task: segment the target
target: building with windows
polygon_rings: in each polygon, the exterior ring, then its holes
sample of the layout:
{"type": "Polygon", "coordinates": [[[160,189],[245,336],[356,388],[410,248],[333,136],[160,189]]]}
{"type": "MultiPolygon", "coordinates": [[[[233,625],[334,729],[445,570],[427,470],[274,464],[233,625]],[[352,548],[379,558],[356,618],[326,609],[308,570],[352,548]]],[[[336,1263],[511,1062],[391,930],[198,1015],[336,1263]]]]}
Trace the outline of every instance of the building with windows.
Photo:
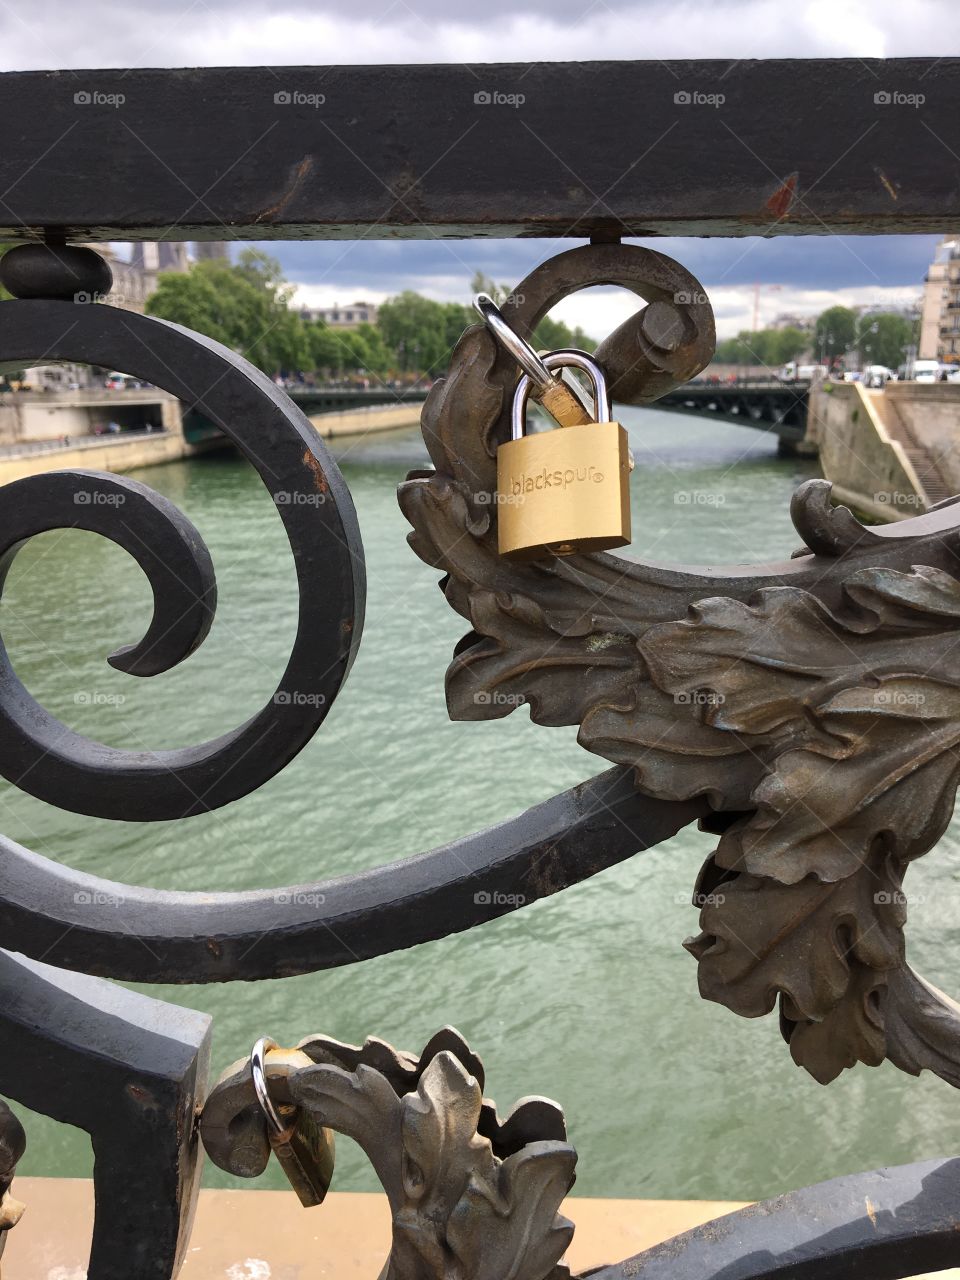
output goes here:
{"type": "Polygon", "coordinates": [[[938,359],[946,364],[960,364],[960,235],[950,235],[945,237],[937,248],[934,259],[925,278],[919,350],[919,359],[938,359]]]}
{"type": "Polygon", "coordinates": [[[343,306],[336,304],[328,308],[302,308],[300,313],[305,321],[321,321],[332,328],[354,328],[361,324],[376,324],[378,309],[376,305],[365,301],[359,301],[343,306]]]}

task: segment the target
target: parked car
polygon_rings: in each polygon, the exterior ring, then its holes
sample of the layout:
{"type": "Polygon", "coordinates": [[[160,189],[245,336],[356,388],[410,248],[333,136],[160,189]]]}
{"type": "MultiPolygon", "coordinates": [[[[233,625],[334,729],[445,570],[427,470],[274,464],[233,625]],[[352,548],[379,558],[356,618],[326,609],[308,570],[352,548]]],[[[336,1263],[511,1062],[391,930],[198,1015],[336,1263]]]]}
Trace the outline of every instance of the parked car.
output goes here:
{"type": "Polygon", "coordinates": [[[863,380],[868,387],[882,389],[888,381],[896,380],[897,374],[886,366],[870,365],[863,372],[863,380]]]}

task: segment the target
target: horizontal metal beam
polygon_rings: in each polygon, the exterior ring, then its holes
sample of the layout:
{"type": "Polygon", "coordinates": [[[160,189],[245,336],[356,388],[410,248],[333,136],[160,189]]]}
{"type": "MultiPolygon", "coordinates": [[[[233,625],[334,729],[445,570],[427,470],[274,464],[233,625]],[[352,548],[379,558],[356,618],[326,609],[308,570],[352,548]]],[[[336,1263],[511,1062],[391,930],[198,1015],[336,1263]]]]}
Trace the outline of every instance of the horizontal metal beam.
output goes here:
{"type": "Polygon", "coordinates": [[[960,1218],[957,1195],[960,1184],[960,1160],[951,1157],[839,1177],[759,1203],[704,1224],[622,1262],[589,1271],[590,1280],[745,1280],[892,1280],[956,1266],[960,1261],[960,1218]]]}
{"type": "Polygon", "coordinates": [[[960,225],[960,59],[704,61],[93,71],[11,73],[0,76],[0,100],[6,145],[0,158],[0,236],[33,238],[48,230],[92,240],[523,236],[718,235],[937,232],[960,225]]]}

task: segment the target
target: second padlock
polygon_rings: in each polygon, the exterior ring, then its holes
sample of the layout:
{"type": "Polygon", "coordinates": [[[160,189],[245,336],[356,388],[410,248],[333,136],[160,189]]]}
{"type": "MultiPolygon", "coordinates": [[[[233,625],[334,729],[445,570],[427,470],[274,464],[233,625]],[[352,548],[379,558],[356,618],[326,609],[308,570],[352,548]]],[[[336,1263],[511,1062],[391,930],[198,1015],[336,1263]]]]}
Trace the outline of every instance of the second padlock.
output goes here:
{"type": "Polygon", "coordinates": [[[515,559],[532,560],[554,555],[594,552],[624,546],[631,541],[629,482],[631,460],[626,430],[611,419],[606,381],[601,367],[585,353],[575,350],[558,350],[542,358],[549,370],[573,366],[587,373],[593,382],[596,422],[526,435],[525,414],[531,387],[529,375],[524,374],[518,382],[512,406],[512,439],[500,445],[497,454],[497,494],[499,554],[515,559]]]}

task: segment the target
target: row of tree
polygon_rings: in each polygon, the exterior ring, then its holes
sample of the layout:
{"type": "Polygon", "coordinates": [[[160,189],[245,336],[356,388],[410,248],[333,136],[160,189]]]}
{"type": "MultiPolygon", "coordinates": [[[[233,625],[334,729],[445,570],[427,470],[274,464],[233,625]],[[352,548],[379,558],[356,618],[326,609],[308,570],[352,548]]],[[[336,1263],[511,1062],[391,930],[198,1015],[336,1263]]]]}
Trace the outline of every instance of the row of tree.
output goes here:
{"type": "Polygon", "coordinates": [[[719,363],[762,365],[772,368],[785,364],[805,352],[811,346],[811,334],[795,328],[788,327],[781,329],[767,329],[755,331],[742,331],[735,337],[718,342],[714,359],[719,363]]]}
{"type": "Polygon", "coordinates": [[[850,351],[858,352],[862,364],[879,364],[895,369],[903,362],[909,348],[916,345],[919,339],[919,319],[910,319],[897,313],[877,313],[859,316],[848,308],[836,306],[828,309],[818,317],[815,328],[815,353],[826,361],[841,359],[850,351]]]}
{"type": "MultiPolygon", "coordinates": [[[[376,325],[364,324],[352,329],[335,328],[305,317],[290,305],[295,288],[285,281],[278,261],[263,252],[247,248],[234,266],[218,260],[194,264],[187,273],[164,273],[146,307],[149,313],[199,330],[238,351],[269,374],[305,372],[331,376],[359,373],[376,375],[434,376],[443,370],[461,333],[477,319],[469,304],[437,302],[409,290],[381,305],[376,325]]],[[[832,306],[818,317],[812,332],[792,327],[743,332],[717,344],[717,362],[777,367],[802,356],[829,363],[853,357],[861,364],[882,364],[896,369],[917,337],[916,324],[898,314],[884,313],[862,316],[843,306],[832,306]]],[[[534,343],[543,350],[571,346],[593,351],[596,343],[581,330],[548,317],[538,326],[534,343]]],[[[478,272],[471,282],[472,292],[486,292],[502,301],[510,290],[478,272]]]]}
{"type": "Polygon", "coordinates": [[[829,363],[853,358],[862,365],[882,365],[895,369],[903,362],[908,349],[918,341],[918,323],[896,313],[879,313],[861,316],[849,308],[837,305],[829,308],[818,316],[812,332],[792,327],[741,332],[737,337],[718,343],[715,359],[720,363],[761,364],[773,368],[807,354],[816,362],[829,363]]]}
{"type": "MultiPolygon", "coordinates": [[[[163,273],[145,307],[149,314],[193,328],[239,352],[268,374],[316,373],[338,377],[350,374],[433,376],[443,371],[460,336],[478,318],[469,304],[440,303],[408,290],[381,305],[376,325],[362,324],[352,329],[335,328],[304,316],[290,305],[295,288],[285,281],[278,261],[263,252],[249,248],[242,251],[235,265],[218,260],[195,263],[186,273],[163,273]]],[[[537,329],[534,342],[542,349],[572,346],[593,350],[595,343],[579,328],[573,330],[548,316],[537,329]]],[[[485,291],[501,299],[508,291],[479,273],[472,279],[472,292],[485,291]]]]}

